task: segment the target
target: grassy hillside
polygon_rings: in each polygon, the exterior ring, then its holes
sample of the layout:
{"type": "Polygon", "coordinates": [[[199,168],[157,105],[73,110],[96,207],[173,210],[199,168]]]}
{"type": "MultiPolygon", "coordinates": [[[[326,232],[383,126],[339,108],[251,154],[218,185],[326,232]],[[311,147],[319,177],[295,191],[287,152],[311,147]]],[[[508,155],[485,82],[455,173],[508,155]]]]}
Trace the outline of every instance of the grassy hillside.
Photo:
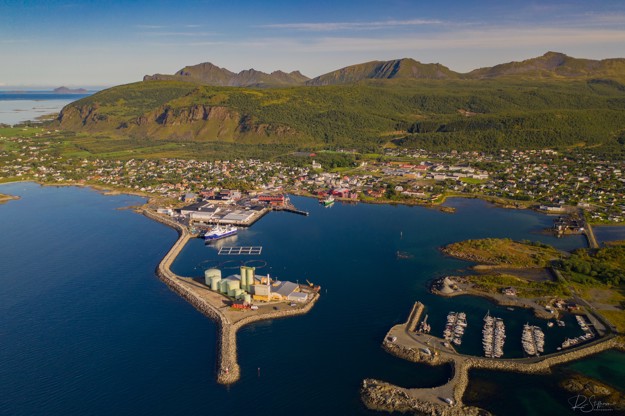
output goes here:
{"type": "Polygon", "coordinates": [[[543,244],[526,241],[522,242],[518,242],[508,239],[504,239],[486,238],[488,239],[468,240],[450,244],[441,249],[447,255],[466,260],[488,265],[514,267],[548,267],[552,261],[560,258],[560,253],[552,247],[543,244]]]}
{"type": "Polygon", "coordinates": [[[59,120],[62,127],[75,131],[138,139],[300,145],[315,147],[349,147],[372,149],[393,140],[396,145],[432,148],[491,150],[508,147],[522,148],[606,144],[616,149],[622,148],[625,141],[625,85],[611,80],[566,81],[424,80],[398,80],[372,80],[348,86],[298,87],[263,89],[206,86],[183,82],[165,81],[142,82],[111,88],[71,104],[64,109],[59,120]]]}

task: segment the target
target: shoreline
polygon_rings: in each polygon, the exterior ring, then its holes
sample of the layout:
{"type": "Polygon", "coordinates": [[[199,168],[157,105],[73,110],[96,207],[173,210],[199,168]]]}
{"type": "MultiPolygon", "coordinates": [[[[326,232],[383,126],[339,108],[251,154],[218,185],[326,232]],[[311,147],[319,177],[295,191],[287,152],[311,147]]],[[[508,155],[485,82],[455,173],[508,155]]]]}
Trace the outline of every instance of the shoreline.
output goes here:
{"type": "MultiPolygon", "coordinates": [[[[587,357],[611,349],[625,351],[623,340],[613,334],[608,335],[583,345],[564,351],[538,357],[510,359],[495,359],[459,354],[452,347],[447,349],[443,347],[444,339],[427,334],[414,333],[410,328],[415,328],[421,313],[411,313],[406,323],[393,326],[385,337],[381,347],[388,353],[411,362],[433,365],[450,364],[452,368],[452,376],[446,384],[431,388],[404,388],[374,379],[363,379],[361,390],[361,399],[368,409],[390,412],[396,411],[403,412],[407,411],[441,415],[477,415],[482,409],[463,405],[462,399],[469,382],[469,372],[473,369],[482,369],[494,371],[504,371],[535,374],[549,374],[552,367],[587,357]]],[[[415,306],[422,312],[424,306],[416,301],[415,306]]]]}
{"type": "Polygon", "coordinates": [[[538,318],[548,320],[553,319],[557,319],[558,315],[551,314],[546,311],[544,307],[538,304],[533,299],[514,297],[506,297],[502,295],[493,294],[470,288],[471,289],[463,289],[461,293],[457,291],[450,293],[445,293],[438,290],[433,287],[430,287],[430,292],[435,295],[447,298],[452,298],[460,296],[474,296],[483,298],[488,300],[499,306],[512,307],[527,309],[532,309],[534,314],[538,318]]]}
{"type": "Polygon", "coordinates": [[[319,299],[319,294],[315,293],[303,306],[292,309],[247,312],[255,314],[242,316],[240,312],[227,313],[228,305],[225,311],[223,301],[228,300],[225,296],[211,292],[212,299],[201,295],[201,291],[207,292],[206,288],[200,287],[194,280],[177,275],[171,271],[170,266],[191,237],[186,228],[147,209],[138,212],[153,220],[175,229],[180,236],[156,268],[157,277],[174,292],[190,303],[196,309],[215,322],[217,329],[217,353],[216,362],[217,382],[221,384],[232,384],[240,379],[240,367],[237,360],[236,334],[239,329],[254,322],[300,315],[308,313],[319,299]]]}
{"type": "MultiPolygon", "coordinates": [[[[410,207],[420,207],[434,209],[447,213],[454,213],[447,210],[443,210],[445,202],[449,199],[478,199],[486,202],[498,208],[509,209],[528,210],[545,215],[550,215],[549,213],[533,207],[524,205],[513,205],[511,201],[501,201],[496,198],[485,195],[475,195],[451,194],[443,196],[441,201],[436,202],[377,200],[366,200],[342,198],[334,198],[337,202],[385,205],[402,205],[410,207]]],[[[71,186],[88,187],[98,191],[105,195],[115,195],[124,194],[147,198],[146,204],[150,204],[152,200],[163,196],[161,196],[125,188],[117,188],[105,185],[82,182],[69,182],[56,183],[42,182],[35,179],[25,179],[23,180],[13,180],[5,182],[0,182],[0,186],[6,184],[26,182],[31,182],[36,183],[42,186],[71,186]]],[[[312,194],[295,190],[287,190],[283,193],[303,197],[318,199],[318,197],[312,194]]],[[[587,222],[590,226],[603,227],[621,226],[625,227],[625,223],[595,223],[587,222]]]]}
{"type": "Polygon", "coordinates": [[[0,193],[0,204],[3,204],[13,200],[17,200],[22,199],[18,196],[0,193]]]}

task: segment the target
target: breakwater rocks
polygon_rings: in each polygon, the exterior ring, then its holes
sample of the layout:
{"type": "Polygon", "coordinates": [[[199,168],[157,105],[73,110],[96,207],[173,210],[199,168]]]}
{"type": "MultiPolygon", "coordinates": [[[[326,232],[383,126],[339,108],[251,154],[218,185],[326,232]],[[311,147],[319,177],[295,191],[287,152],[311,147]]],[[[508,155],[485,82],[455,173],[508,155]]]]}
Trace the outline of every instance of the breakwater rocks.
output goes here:
{"type": "Polygon", "coordinates": [[[421,315],[424,309],[424,305],[420,302],[416,302],[413,306],[407,322],[407,330],[411,332],[415,331],[420,320],[421,315]]]}
{"type": "Polygon", "coordinates": [[[372,410],[376,410],[388,412],[398,412],[414,414],[444,416],[486,416],[491,413],[479,408],[461,405],[453,406],[444,402],[438,403],[434,403],[422,400],[414,397],[405,389],[380,381],[373,379],[365,379],[362,384],[361,391],[361,398],[366,407],[372,410]]]}
{"type": "Polygon", "coordinates": [[[302,307],[285,310],[266,312],[254,315],[244,316],[239,312],[229,315],[225,312],[230,308],[224,306],[223,301],[228,299],[222,296],[218,298],[221,303],[213,303],[201,294],[201,289],[194,285],[192,279],[181,277],[172,272],[170,268],[172,263],[191,237],[185,226],[148,210],[143,210],[143,215],[176,229],[179,234],[179,238],[157,267],[156,273],[160,280],[176,293],[186,300],[199,311],[212,320],[217,324],[217,381],[221,384],[232,384],[240,379],[240,369],[237,359],[236,333],[241,327],[261,320],[276,319],[304,314],[310,311],[320,296],[317,292],[312,298],[302,307]]]}

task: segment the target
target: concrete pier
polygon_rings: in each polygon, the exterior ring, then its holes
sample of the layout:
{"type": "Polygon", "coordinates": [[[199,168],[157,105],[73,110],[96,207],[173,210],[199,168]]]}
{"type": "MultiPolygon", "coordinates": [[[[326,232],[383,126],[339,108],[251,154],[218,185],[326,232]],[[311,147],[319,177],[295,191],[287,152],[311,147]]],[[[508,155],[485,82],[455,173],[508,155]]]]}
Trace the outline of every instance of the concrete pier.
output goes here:
{"type": "Polygon", "coordinates": [[[320,294],[315,293],[310,300],[303,304],[295,307],[281,305],[277,307],[273,306],[261,306],[257,311],[232,311],[229,305],[230,299],[220,294],[210,291],[206,286],[191,279],[180,276],[172,272],[170,268],[172,263],[191,237],[186,227],[168,218],[155,213],[149,210],[142,210],[143,215],[176,229],[179,234],[179,238],[157,267],[156,273],[160,280],[176,293],[186,300],[198,310],[215,322],[217,326],[217,355],[216,376],[219,384],[232,384],[240,379],[240,369],[237,358],[236,333],[241,327],[260,320],[274,319],[304,314],[311,310],[318,299],[320,294]]]}

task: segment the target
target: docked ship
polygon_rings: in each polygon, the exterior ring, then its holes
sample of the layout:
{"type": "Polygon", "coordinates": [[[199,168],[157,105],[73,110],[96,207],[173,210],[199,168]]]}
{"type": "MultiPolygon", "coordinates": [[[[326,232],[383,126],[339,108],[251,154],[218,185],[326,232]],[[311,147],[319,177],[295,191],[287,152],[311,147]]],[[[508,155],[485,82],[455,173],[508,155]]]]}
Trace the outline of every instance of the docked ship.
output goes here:
{"type": "Polygon", "coordinates": [[[332,206],[330,205],[334,204],[335,200],[333,196],[328,196],[328,197],[322,200],[320,200],[320,203],[324,205],[325,207],[332,206]]]}
{"type": "Polygon", "coordinates": [[[204,238],[206,242],[214,241],[231,236],[235,235],[238,230],[236,227],[232,226],[220,227],[222,226],[217,226],[209,231],[205,233],[204,238]]]}

